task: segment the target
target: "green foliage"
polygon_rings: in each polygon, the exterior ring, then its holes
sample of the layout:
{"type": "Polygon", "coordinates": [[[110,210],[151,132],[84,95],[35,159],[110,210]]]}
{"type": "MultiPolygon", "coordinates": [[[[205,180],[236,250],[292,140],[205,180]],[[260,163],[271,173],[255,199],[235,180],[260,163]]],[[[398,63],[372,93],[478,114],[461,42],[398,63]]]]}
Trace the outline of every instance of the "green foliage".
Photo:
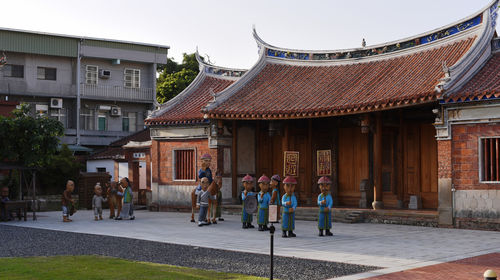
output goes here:
{"type": "Polygon", "coordinates": [[[62,145],[62,149],[59,153],[52,157],[52,159],[46,168],[43,169],[39,176],[41,182],[44,187],[42,191],[46,194],[56,194],[61,193],[64,188],[66,181],[69,180],[77,181],[80,171],[82,167],[80,163],[75,158],[72,153],[66,145],[62,145]]]}
{"type": "Polygon", "coordinates": [[[11,162],[29,167],[40,167],[47,166],[51,158],[57,150],[59,142],[59,137],[64,135],[64,127],[59,121],[45,117],[33,117],[29,115],[29,108],[27,104],[22,104],[20,109],[13,110],[13,117],[4,117],[0,116],[0,145],[0,158],[5,161],[11,162]]]}
{"type": "Polygon", "coordinates": [[[187,87],[196,77],[199,71],[199,65],[194,54],[189,54],[183,53],[183,64],[178,64],[173,60],[169,58],[166,64],[159,67],[160,73],[159,77],[157,80],[157,100],[160,104],[166,102],[174,97],[187,87]]]}
{"type": "Polygon", "coordinates": [[[0,279],[45,279],[49,280],[64,279],[105,279],[109,280],[118,279],[132,279],[136,280],[147,279],[177,279],[182,280],[193,279],[232,279],[236,280],[263,279],[258,277],[189,268],[143,262],[131,261],[115,258],[96,256],[57,256],[53,257],[38,257],[16,258],[0,258],[0,279]]]}

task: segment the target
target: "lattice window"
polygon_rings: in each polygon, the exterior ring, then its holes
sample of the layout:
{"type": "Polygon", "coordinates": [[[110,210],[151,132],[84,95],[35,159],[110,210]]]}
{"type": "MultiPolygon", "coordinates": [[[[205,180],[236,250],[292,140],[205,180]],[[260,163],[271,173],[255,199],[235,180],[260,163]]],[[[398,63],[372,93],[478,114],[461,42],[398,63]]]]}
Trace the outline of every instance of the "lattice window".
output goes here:
{"type": "Polygon", "coordinates": [[[140,88],[140,70],[138,69],[125,68],[124,73],[124,87],[133,88],[140,88]]]}
{"type": "Polygon", "coordinates": [[[4,77],[23,78],[24,78],[24,65],[18,65],[8,64],[3,67],[3,69],[4,77]]]}
{"type": "Polygon", "coordinates": [[[98,66],[90,65],[86,65],[86,84],[97,85],[98,81],[98,66]]]}
{"type": "Polygon", "coordinates": [[[175,166],[174,175],[174,180],[196,180],[195,167],[195,156],[194,158],[195,152],[193,148],[188,150],[174,150],[174,168],[175,166]]]}
{"type": "Polygon", "coordinates": [[[56,68],[38,67],[37,68],[37,79],[42,80],[51,80],[55,81],[56,80],[57,72],[56,68]]]}
{"type": "Polygon", "coordinates": [[[500,137],[494,137],[490,138],[480,138],[480,171],[481,181],[486,182],[500,182],[500,137]]]}

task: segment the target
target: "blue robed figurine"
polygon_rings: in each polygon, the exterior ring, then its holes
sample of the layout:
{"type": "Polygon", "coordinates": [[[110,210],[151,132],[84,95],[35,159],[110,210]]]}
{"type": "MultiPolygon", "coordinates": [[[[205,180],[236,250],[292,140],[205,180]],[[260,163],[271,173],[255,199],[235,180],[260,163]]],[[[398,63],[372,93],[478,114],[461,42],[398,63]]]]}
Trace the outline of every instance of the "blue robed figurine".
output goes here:
{"type": "Polygon", "coordinates": [[[319,212],[318,222],[319,236],[323,236],[323,230],[325,230],[325,236],[330,236],[334,235],[330,232],[332,226],[331,219],[331,209],[333,205],[333,201],[332,197],[329,193],[331,182],[330,177],[324,176],[318,180],[318,184],[321,192],[318,196],[318,200],[319,212]]]}
{"type": "Polygon", "coordinates": [[[209,182],[209,184],[211,184],[213,180],[212,173],[211,169],[209,168],[211,163],[211,158],[210,154],[206,153],[201,156],[202,164],[201,168],[198,172],[198,177],[200,180],[205,177],[208,178],[209,182]]]}
{"type": "MultiPolygon", "coordinates": [[[[243,207],[245,203],[245,199],[250,196],[255,195],[252,191],[253,185],[253,177],[247,174],[242,180],[243,186],[244,186],[244,190],[241,195],[242,199],[243,207]]],[[[253,215],[246,212],[244,206],[243,208],[242,206],[242,214],[241,219],[242,225],[242,229],[253,228],[255,227],[251,224],[253,220],[253,215]]]]}
{"type": "Polygon", "coordinates": [[[271,197],[268,191],[269,187],[270,179],[264,175],[259,178],[258,183],[259,183],[260,191],[258,195],[258,212],[257,217],[259,229],[257,230],[262,231],[269,230],[268,226],[267,226],[269,218],[269,206],[271,197]]]}
{"type": "Polygon", "coordinates": [[[281,205],[281,198],[279,186],[280,186],[281,179],[279,175],[276,174],[271,177],[271,181],[270,184],[273,189],[272,190],[270,204],[278,206],[278,218],[279,216],[279,206],[282,206],[281,205]]]}
{"type": "Polygon", "coordinates": [[[295,187],[297,183],[296,179],[288,175],[283,181],[284,187],[286,192],[282,198],[283,211],[282,222],[282,237],[297,237],[293,232],[295,226],[295,212],[297,205],[297,200],[294,194],[295,187]]]}

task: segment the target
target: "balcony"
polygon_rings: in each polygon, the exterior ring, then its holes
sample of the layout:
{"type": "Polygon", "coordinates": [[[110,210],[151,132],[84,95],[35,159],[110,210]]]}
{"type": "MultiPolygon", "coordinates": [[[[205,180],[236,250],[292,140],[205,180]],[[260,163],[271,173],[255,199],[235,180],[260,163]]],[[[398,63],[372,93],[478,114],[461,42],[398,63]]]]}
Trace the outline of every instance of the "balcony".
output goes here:
{"type": "Polygon", "coordinates": [[[140,103],[153,103],[154,93],[154,88],[128,88],[120,86],[104,86],[98,85],[80,84],[80,90],[81,98],[86,99],[106,100],[115,101],[142,102],[140,103]]]}

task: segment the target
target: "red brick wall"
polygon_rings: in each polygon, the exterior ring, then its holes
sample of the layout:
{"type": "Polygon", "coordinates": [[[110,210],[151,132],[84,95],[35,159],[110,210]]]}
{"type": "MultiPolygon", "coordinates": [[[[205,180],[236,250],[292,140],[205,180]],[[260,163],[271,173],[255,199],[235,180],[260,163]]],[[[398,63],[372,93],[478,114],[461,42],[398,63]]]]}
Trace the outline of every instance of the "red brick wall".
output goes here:
{"type": "Polygon", "coordinates": [[[479,158],[478,143],[479,137],[500,136],[500,123],[493,123],[491,124],[477,124],[455,125],[452,126],[452,172],[453,184],[457,190],[477,190],[500,189],[500,184],[488,184],[479,182],[479,158]]]}
{"type": "Polygon", "coordinates": [[[196,157],[196,172],[201,168],[201,156],[206,153],[209,153],[212,157],[211,166],[210,168],[214,174],[217,169],[217,149],[210,149],[208,146],[208,139],[193,139],[191,140],[153,140],[152,143],[153,177],[153,182],[157,182],[161,185],[195,185],[199,183],[176,181],[173,180],[173,150],[180,149],[195,149],[196,157]]]}
{"type": "Polygon", "coordinates": [[[442,141],[437,141],[438,147],[438,178],[450,178],[452,177],[451,158],[451,140],[440,140],[442,141]]]}

